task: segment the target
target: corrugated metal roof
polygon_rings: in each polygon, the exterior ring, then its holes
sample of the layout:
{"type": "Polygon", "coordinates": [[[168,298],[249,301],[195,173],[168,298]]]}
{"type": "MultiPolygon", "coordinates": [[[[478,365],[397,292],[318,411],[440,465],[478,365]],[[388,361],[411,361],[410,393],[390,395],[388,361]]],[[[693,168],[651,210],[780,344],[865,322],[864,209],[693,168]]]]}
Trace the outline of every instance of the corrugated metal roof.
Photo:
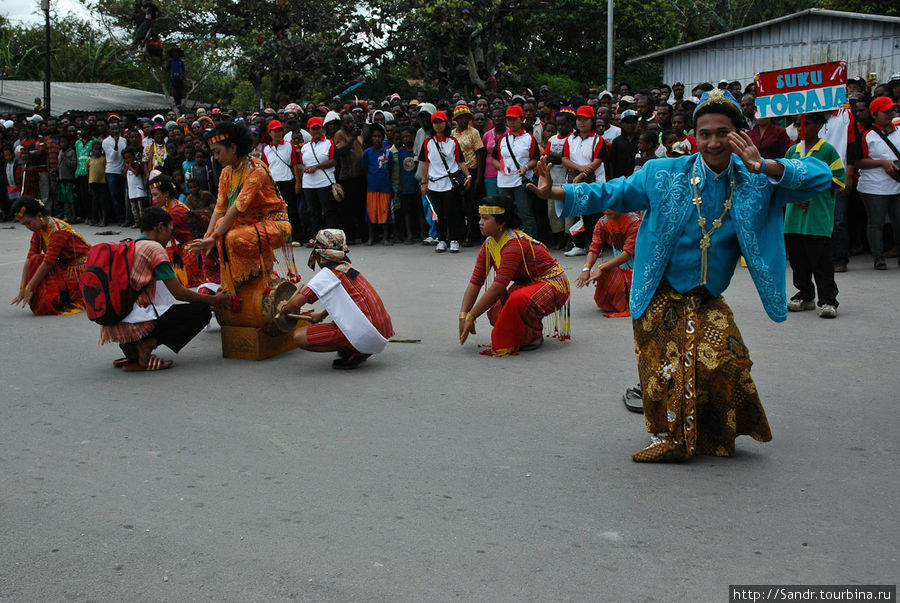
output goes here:
{"type": "MultiPolygon", "coordinates": [[[[104,83],[78,82],[51,82],[51,109],[53,116],[59,116],[69,111],[80,112],[108,112],[165,111],[170,109],[171,105],[164,95],[156,93],[104,83]]],[[[34,107],[34,98],[43,96],[43,81],[5,80],[2,84],[2,93],[0,93],[0,107],[15,107],[17,112],[31,112],[34,107]]],[[[193,104],[189,101],[184,101],[185,106],[193,104]]]]}
{"type": "Polygon", "coordinates": [[[896,17],[813,8],[766,21],[674,47],[626,60],[625,65],[660,57],[692,48],[704,45],[723,39],[766,27],[803,16],[815,15],[840,19],[855,19],[885,23],[891,22],[900,24],[900,17],[896,17]]]}

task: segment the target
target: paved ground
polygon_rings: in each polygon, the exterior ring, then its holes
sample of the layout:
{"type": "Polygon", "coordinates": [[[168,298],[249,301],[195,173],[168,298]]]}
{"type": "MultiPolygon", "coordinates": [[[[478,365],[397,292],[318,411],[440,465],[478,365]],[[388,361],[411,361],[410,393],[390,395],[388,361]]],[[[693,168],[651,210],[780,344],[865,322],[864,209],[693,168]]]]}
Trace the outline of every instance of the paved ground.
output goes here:
{"type": "MultiPolygon", "coordinates": [[[[840,317],[828,322],[808,312],[777,326],[766,318],[746,270],[740,268],[727,294],[755,362],[754,372],[775,437],[765,445],[741,437],[734,459],[699,458],[679,466],[637,465],[628,456],[646,443],[642,420],[621,406],[622,390],[636,381],[629,319],[603,319],[584,289],[574,295],[574,340],[515,358],[491,359],[456,343],[456,313],[476,252],[439,256],[422,246],[354,249],[351,257],[383,295],[399,337],[422,338],[422,344],[396,344],[352,374],[330,370],[331,356],[297,351],[260,363],[221,359],[218,331],[202,333],[177,357],[174,369],[158,374],[124,374],[109,366],[118,349],[96,346],[98,328],[83,316],[39,317],[8,305],[16,290],[29,234],[21,227],[0,230],[0,379],[0,599],[13,601],[278,600],[373,601],[726,601],[729,583],[896,583],[898,578],[898,445],[900,269],[876,274],[868,259],[857,258],[840,278],[840,317]]],[[[576,273],[582,258],[564,258],[563,266],[576,273]]],[[[475,344],[489,341],[482,318],[475,344]]],[[[113,239],[82,228],[91,242],[113,239]]]]}

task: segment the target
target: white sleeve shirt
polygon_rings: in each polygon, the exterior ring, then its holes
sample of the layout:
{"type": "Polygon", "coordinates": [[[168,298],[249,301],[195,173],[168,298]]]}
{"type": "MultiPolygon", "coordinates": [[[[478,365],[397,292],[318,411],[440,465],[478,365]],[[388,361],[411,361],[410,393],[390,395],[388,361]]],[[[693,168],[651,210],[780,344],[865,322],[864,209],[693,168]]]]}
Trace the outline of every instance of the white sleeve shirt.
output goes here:
{"type": "MultiPolygon", "coordinates": [[[[300,162],[302,166],[308,167],[334,159],[335,146],[333,141],[323,136],[320,140],[305,142],[300,149],[300,162]]],[[[319,169],[312,173],[303,173],[302,182],[303,189],[315,189],[329,186],[335,182],[334,175],[334,166],[326,169],[319,169]]]]}
{"type": "Polygon", "coordinates": [[[442,139],[438,141],[436,137],[429,137],[424,143],[420,157],[420,161],[428,161],[428,189],[437,192],[444,192],[452,189],[452,184],[449,177],[449,173],[454,173],[460,170],[459,164],[463,162],[461,149],[457,140],[452,137],[442,139]]]}

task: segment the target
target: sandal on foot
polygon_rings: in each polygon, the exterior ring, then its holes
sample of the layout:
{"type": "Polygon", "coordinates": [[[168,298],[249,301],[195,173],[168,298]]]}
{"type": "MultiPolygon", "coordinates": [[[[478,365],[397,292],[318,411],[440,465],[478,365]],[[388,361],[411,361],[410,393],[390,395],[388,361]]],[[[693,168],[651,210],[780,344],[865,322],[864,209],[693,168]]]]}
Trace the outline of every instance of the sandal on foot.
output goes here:
{"type": "Polygon", "coordinates": [[[626,389],[623,399],[624,404],[629,411],[643,414],[642,391],[640,385],[638,386],[626,389]]]}
{"type": "Polygon", "coordinates": [[[133,362],[132,360],[127,357],[123,357],[113,361],[113,367],[120,368],[124,366],[133,362]]]}
{"type": "Polygon", "coordinates": [[[152,354],[146,366],[136,362],[127,364],[122,367],[125,372],[152,371],[156,371],[168,369],[173,366],[173,361],[169,360],[163,360],[152,354]]]}

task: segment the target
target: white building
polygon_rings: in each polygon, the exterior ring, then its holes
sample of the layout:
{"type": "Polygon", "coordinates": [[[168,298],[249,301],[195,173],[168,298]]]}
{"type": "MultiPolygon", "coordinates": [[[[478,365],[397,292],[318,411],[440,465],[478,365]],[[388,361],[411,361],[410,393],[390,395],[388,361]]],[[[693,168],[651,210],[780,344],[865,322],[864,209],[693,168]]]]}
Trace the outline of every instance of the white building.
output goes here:
{"type": "Polygon", "coordinates": [[[759,72],[846,59],[848,63],[848,78],[865,77],[875,72],[879,83],[888,81],[892,73],[900,72],[900,17],[894,17],[817,9],[809,9],[797,13],[627,60],[626,64],[642,61],[663,61],[663,82],[682,81],[689,92],[693,86],[705,82],[716,84],[719,80],[738,81],[745,86],[753,81],[754,75],[759,72]]]}

